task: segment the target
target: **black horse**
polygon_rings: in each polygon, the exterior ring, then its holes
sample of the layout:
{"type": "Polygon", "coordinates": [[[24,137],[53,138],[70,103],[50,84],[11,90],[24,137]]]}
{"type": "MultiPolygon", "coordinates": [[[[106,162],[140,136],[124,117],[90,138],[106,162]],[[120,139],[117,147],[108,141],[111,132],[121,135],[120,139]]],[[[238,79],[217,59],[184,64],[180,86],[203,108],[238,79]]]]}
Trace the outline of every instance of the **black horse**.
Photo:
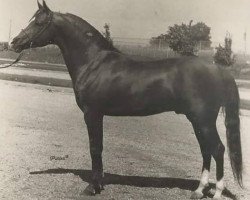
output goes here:
{"type": "Polygon", "coordinates": [[[240,185],[242,185],[242,161],[239,112],[239,94],[235,81],[229,72],[216,66],[208,64],[195,57],[176,58],[158,61],[142,62],[135,61],[120,52],[100,34],[97,30],[84,20],[74,15],[52,12],[43,0],[43,6],[38,2],[39,9],[32,18],[30,23],[12,42],[12,47],[16,52],[20,52],[24,49],[54,44],[58,45],[61,50],[71,77],[77,104],[83,112],[89,135],[90,151],[92,162],[92,183],[85,189],[88,194],[99,194],[103,188],[103,166],[102,162],[103,140],[103,115],[118,116],[146,116],[168,111],[174,111],[179,114],[184,114],[192,124],[199,143],[203,159],[202,175],[199,187],[191,196],[191,198],[202,198],[204,188],[208,185],[211,157],[215,158],[217,182],[214,199],[220,199],[224,188],[223,177],[224,152],[225,148],[221,141],[216,128],[216,121],[220,107],[225,109],[225,121],[230,159],[233,172],[240,185]]]}

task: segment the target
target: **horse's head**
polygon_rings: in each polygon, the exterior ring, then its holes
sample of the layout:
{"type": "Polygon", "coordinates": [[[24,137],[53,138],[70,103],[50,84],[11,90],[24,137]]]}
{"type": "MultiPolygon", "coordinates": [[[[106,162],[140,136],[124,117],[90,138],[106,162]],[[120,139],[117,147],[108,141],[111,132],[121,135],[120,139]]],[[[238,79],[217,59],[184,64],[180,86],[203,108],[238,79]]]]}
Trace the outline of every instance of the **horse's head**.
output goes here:
{"type": "Polygon", "coordinates": [[[43,5],[41,5],[38,1],[38,6],[39,8],[32,18],[31,19],[29,25],[24,29],[15,37],[11,43],[11,49],[17,52],[20,52],[25,49],[33,47],[41,47],[49,44],[53,42],[53,33],[54,31],[52,22],[53,18],[53,12],[49,9],[44,0],[43,1],[43,5]]]}

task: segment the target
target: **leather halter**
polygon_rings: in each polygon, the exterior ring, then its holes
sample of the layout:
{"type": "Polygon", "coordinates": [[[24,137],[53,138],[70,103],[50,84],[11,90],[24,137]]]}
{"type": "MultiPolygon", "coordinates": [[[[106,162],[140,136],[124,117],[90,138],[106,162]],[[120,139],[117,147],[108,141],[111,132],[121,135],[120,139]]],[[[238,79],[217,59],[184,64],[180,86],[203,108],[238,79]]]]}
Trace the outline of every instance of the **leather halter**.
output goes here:
{"type": "Polygon", "coordinates": [[[50,11],[49,18],[48,22],[44,25],[40,31],[41,32],[38,32],[35,36],[31,37],[30,38],[29,34],[24,30],[21,31],[23,32],[30,42],[30,48],[32,48],[33,41],[34,43],[36,39],[49,27],[52,21],[53,17],[53,13],[51,12],[50,11]]]}

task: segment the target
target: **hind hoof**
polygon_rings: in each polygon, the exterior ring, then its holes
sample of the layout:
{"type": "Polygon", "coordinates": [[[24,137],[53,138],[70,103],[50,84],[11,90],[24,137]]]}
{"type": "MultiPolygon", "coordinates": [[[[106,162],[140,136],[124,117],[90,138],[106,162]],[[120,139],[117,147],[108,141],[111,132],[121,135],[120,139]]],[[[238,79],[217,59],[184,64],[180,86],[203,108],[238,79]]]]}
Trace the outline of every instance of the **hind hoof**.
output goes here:
{"type": "Polygon", "coordinates": [[[213,197],[213,200],[222,200],[222,197],[213,197]]]}
{"type": "Polygon", "coordinates": [[[194,191],[191,195],[190,199],[202,199],[204,195],[201,193],[195,192],[194,191]]]}

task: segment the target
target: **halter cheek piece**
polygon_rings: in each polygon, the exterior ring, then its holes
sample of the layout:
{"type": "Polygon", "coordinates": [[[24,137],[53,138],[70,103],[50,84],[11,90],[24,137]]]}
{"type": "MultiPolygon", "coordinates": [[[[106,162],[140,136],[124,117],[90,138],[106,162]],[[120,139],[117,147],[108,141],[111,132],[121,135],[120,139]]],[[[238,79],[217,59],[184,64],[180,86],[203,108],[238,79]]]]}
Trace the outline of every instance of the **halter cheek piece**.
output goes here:
{"type": "Polygon", "coordinates": [[[51,12],[50,11],[49,18],[48,22],[44,25],[40,31],[40,32],[37,33],[34,37],[30,37],[25,30],[22,30],[22,31],[28,39],[30,42],[30,48],[32,48],[32,45],[35,40],[49,27],[52,21],[53,17],[53,13],[51,12]]]}

